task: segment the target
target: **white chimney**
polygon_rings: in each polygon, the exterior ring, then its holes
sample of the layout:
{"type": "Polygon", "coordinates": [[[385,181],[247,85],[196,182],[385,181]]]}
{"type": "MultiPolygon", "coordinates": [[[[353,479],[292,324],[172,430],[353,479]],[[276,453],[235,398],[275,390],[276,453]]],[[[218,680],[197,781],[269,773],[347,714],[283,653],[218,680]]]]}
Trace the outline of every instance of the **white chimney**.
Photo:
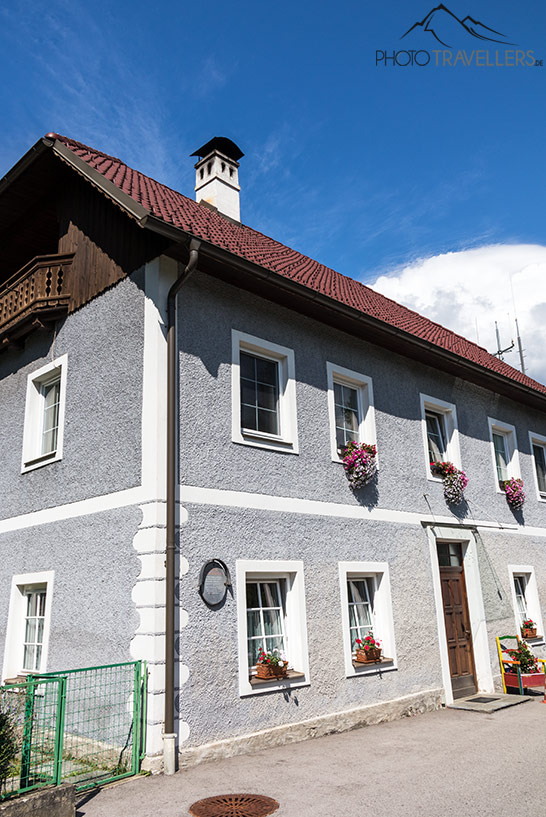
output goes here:
{"type": "Polygon", "coordinates": [[[238,181],[238,161],[244,154],[234,142],[225,137],[215,137],[190,155],[200,157],[195,165],[196,173],[196,180],[195,189],[197,202],[204,201],[216,208],[219,212],[240,223],[240,208],[239,197],[240,187],[238,181]]]}

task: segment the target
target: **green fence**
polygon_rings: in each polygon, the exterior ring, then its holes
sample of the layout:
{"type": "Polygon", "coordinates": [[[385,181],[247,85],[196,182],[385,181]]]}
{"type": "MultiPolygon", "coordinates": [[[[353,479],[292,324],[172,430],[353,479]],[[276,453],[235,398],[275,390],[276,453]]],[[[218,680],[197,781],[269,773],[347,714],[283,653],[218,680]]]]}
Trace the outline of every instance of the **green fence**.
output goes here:
{"type": "Polygon", "coordinates": [[[0,686],[0,800],[41,787],[70,782],[81,790],[137,773],[144,754],[144,733],[146,697],[146,667],[144,662],[124,663],[27,676],[24,682],[0,686]]]}

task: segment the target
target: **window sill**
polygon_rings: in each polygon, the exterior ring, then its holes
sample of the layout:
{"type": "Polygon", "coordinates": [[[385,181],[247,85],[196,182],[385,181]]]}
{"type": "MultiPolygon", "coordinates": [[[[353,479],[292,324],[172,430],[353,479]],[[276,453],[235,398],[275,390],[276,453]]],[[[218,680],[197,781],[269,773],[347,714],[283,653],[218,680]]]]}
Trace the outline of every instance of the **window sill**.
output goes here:
{"type": "Polygon", "coordinates": [[[262,435],[257,432],[249,432],[245,431],[240,434],[232,437],[232,442],[238,444],[270,450],[279,451],[284,453],[297,454],[299,453],[297,445],[294,441],[270,435],[262,435]]]}
{"type": "Polygon", "coordinates": [[[292,670],[288,670],[287,678],[260,679],[254,676],[250,676],[248,680],[249,688],[247,691],[241,690],[239,695],[242,697],[259,694],[267,692],[280,691],[310,685],[304,673],[292,670]]]}
{"type": "Polygon", "coordinates": [[[12,686],[26,684],[27,682],[27,673],[21,673],[14,677],[9,678],[5,678],[2,683],[5,685],[8,685],[12,686]]]}
{"type": "Polygon", "coordinates": [[[392,671],[398,669],[393,658],[383,657],[379,662],[367,664],[353,660],[352,661],[353,672],[347,675],[347,677],[353,677],[363,675],[380,674],[385,671],[392,671]]]}
{"type": "Polygon", "coordinates": [[[254,676],[249,677],[249,682],[253,688],[254,687],[272,683],[277,684],[284,682],[295,680],[301,680],[305,678],[305,674],[303,673],[292,670],[288,670],[286,678],[269,678],[265,679],[254,676]]]}
{"type": "Polygon", "coordinates": [[[55,453],[40,456],[29,460],[23,463],[21,473],[25,473],[44,466],[53,462],[60,461],[62,457],[61,453],[53,452],[55,453]]]}

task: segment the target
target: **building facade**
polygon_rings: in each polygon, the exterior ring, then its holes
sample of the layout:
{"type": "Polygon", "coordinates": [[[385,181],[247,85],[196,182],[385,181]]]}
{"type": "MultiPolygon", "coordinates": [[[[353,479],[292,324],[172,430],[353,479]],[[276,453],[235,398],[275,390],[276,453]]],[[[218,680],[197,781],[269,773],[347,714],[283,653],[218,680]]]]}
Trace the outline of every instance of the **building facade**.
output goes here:
{"type": "Polygon", "coordinates": [[[176,456],[173,699],[181,763],[326,733],[436,707],[477,691],[492,692],[500,680],[494,637],[517,632],[526,617],[537,623],[536,652],[545,644],[541,602],[546,601],[546,389],[457,335],[238,223],[238,176],[228,175],[242,157],[225,142],[208,143],[198,153],[196,188],[213,190],[208,202],[195,203],[131,170],[119,160],[53,134],[41,140],[0,183],[0,212],[5,275],[0,286],[0,438],[2,442],[0,529],[0,642],[4,680],[19,674],[143,658],[149,666],[148,747],[151,762],[162,753],[169,647],[165,642],[167,485],[168,293],[187,270],[176,298],[176,456]],[[350,489],[339,452],[351,439],[377,447],[377,474],[363,489],[350,489]],[[430,468],[431,459],[451,462],[470,478],[460,505],[446,503],[442,479],[430,468]],[[287,679],[259,680],[254,672],[259,648],[283,650],[290,666],[287,679]],[[228,585],[216,604],[207,604],[199,590],[212,560],[227,570],[228,585]],[[382,643],[381,663],[355,662],[355,639],[371,633],[382,643]],[[527,498],[521,510],[509,507],[503,485],[509,478],[522,479],[527,498]],[[228,185],[229,214],[221,213],[222,173],[228,185]],[[188,274],[190,239],[194,240],[196,267],[188,274]]]}

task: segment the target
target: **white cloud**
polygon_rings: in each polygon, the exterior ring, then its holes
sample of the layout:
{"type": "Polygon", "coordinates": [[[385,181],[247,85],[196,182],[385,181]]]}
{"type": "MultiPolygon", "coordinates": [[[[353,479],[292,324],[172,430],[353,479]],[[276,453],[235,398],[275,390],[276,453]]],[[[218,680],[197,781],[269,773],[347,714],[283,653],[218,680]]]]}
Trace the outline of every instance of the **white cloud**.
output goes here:
{"type": "Polygon", "coordinates": [[[524,350],[526,374],[546,385],[546,245],[496,245],[435,256],[420,260],[406,267],[381,276],[373,283],[367,284],[374,289],[479,344],[491,352],[496,352],[495,321],[497,321],[503,348],[508,347],[514,339],[516,343],[515,349],[505,355],[505,361],[516,368],[520,368],[514,317],[517,315],[524,350]]]}

